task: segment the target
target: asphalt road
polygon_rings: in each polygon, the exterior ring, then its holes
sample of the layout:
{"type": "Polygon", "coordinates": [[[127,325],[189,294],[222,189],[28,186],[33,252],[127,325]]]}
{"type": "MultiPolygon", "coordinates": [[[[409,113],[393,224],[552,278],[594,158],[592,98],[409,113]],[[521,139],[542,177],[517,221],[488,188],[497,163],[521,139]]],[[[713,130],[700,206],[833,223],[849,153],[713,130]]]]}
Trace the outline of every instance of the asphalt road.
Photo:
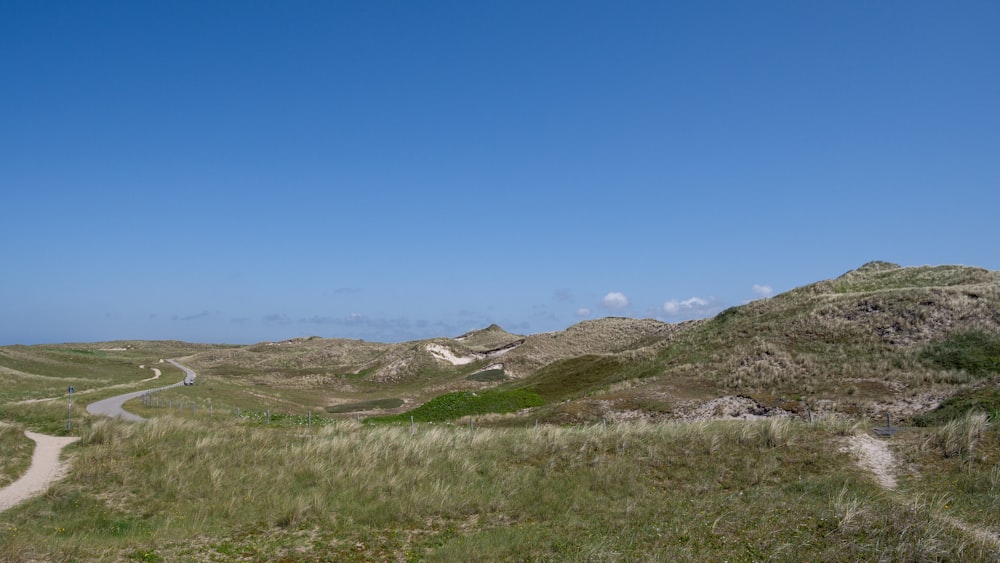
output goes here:
{"type": "Polygon", "coordinates": [[[145,420],[144,418],[124,410],[122,406],[125,402],[138,397],[151,391],[166,389],[183,385],[186,382],[193,383],[197,375],[194,371],[172,359],[168,359],[169,363],[181,369],[186,373],[185,378],[182,382],[158,388],[132,392],[97,401],[88,405],[87,410],[90,414],[101,415],[112,417],[119,417],[125,420],[137,422],[145,420]]]}

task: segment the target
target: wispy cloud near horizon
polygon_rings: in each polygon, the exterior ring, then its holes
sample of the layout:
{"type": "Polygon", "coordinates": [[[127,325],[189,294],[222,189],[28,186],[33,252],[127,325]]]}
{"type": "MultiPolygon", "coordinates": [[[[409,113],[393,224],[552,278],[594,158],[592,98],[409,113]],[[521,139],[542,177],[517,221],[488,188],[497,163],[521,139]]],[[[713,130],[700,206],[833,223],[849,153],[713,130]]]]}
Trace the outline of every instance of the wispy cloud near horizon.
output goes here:
{"type": "Polygon", "coordinates": [[[719,302],[714,298],[705,299],[700,297],[695,296],[690,298],[682,300],[672,299],[664,302],[657,312],[671,318],[686,317],[692,318],[697,317],[702,317],[715,313],[720,307],[719,302]]]}
{"type": "Polygon", "coordinates": [[[209,317],[212,313],[206,309],[201,312],[196,314],[184,316],[173,315],[172,320],[187,321],[191,321],[209,317]]]}

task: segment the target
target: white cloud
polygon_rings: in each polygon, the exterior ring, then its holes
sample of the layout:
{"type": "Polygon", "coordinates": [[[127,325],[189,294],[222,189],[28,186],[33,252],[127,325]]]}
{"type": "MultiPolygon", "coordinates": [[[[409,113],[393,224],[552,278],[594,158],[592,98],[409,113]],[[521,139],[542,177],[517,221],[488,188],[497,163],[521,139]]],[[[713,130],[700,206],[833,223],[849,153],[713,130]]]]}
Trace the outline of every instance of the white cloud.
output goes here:
{"type": "Polygon", "coordinates": [[[774,289],[770,285],[754,284],[752,287],[752,291],[760,297],[765,298],[770,297],[774,293],[774,289]]]}
{"type": "Polygon", "coordinates": [[[617,292],[610,292],[602,299],[601,304],[604,307],[610,309],[621,309],[626,307],[630,304],[627,298],[623,293],[617,292]]]}
{"type": "Polygon", "coordinates": [[[708,309],[710,305],[710,301],[697,297],[692,297],[685,300],[669,300],[663,304],[662,311],[669,316],[678,316],[693,313],[698,313],[703,312],[708,309]]]}
{"type": "Polygon", "coordinates": [[[580,317],[587,317],[591,315],[591,310],[587,308],[580,308],[576,311],[576,315],[580,317]]]}

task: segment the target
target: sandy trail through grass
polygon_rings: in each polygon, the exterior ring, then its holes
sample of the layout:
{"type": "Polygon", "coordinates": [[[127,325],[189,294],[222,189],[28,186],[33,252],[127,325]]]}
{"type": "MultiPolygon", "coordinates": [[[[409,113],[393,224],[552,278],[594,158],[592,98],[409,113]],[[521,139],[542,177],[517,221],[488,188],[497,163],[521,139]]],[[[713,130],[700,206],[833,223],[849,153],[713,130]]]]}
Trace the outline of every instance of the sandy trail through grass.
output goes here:
{"type": "MultiPolygon", "coordinates": [[[[873,474],[879,485],[888,490],[895,490],[897,486],[895,474],[898,464],[886,441],[875,438],[867,434],[852,436],[849,440],[849,451],[855,455],[859,466],[873,474]]],[[[931,515],[950,526],[960,530],[977,541],[991,546],[1000,552],[1000,535],[982,527],[971,524],[952,516],[944,515],[931,515]]],[[[919,504],[911,499],[899,499],[910,507],[915,507],[919,504]]]]}
{"type": "MultiPolygon", "coordinates": [[[[128,387],[135,385],[135,383],[122,383],[120,384],[83,390],[75,393],[79,396],[88,394],[103,390],[128,387]]],[[[19,405],[32,404],[53,401],[66,398],[62,395],[57,397],[51,397],[35,399],[29,399],[8,403],[12,405],[19,405]]],[[[140,380],[137,383],[152,381],[158,379],[162,374],[158,368],[150,368],[154,373],[153,377],[140,380]]],[[[145,366],[139,366],[142,370],[145,366]]]]}
{"type": "Polygon", "coordinates": [[[849,449],[857,458],[858,465],[873,474],[880,486],[890,490],[895,489],[897,485],[895,474],[896,461],[886,442],[865,434],[852,436],[849,440],[849,449]]]}
{"type": "Polygon", "coordinates": [[[60,461],[61,452],[65,446],[78,440],[80,437],[57,437],[26,431],[25,435],[36,443],[30,467],[22,477],[10,485],[0,490],[0,512],[7,510],[28,499],[44,492],[51,484],[59,479],[64,475],[66,468],[60,461]]]}
{"type": "Polygon", "coordinates": [[[157,368],[149,368],[154,372],[154,376],[152,377],[141,380],[141,382],[151,381],[154,380],[158,379],[161,375],[161,371],[157,368]]]}

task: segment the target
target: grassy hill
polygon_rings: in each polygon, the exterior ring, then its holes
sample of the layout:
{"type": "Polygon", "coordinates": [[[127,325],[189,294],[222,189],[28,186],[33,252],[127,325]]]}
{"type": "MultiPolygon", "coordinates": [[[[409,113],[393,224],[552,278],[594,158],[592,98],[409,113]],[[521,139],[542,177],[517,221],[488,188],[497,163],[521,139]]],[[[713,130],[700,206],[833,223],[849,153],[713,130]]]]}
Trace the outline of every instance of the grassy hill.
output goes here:
{"type": "Polygon", "coordinates": [[[838,278],[806,286],[775,297],[728,309],[713,319],[676,327],[668,335],[623,352],[583,355],[550,363],[515,385],[538,390],[551,400],[575,399],[559,408],[583,419],[594,416],[615,417],[617,412],[657,418],[682,417],[690,402],[729,395],[750,397],[762,405],[802,413],[808,410],[874,417],[885,412],[907,417],[933,408],[945,398],[989,383],[989,376],[998,374],[994,344],[1000,331],[1000,274],[976,268],[942,267],[903,268],[885,263],[872,263],[838,278]],[[950,360],[935,360],[933,350],[951,349],[950,360]]]}
{"type": "Polygon", "coordinates": [[[935,408],[950,397],[979,390],[997,370],[985,349],[953,352],[971,357],[980,354],[978,367],[962,364],[963,360],[935,361],[931,352],[964,341],[985,348],[1000,330],[1000,273],[965,266],[907,267],[874,261],[841,276],[726,310],[712,319],[671,324],[649,319],[608,318],[582,322],[563,331],[530,335],[512,334],[495,325],[455,337],[391,344],[314,337],[236,347],[217,347],[194,353],[188,360],[212,386],[212,400],[224,408],[327,410],[348,417],[401,414],[445,393],[472,392],[489,388],[529,390],[545,398],[545,406],[523,415],[524,421],[581,422],[603,419],[689,419],[711,401],[739,399],[747,411],[805,414],[809,411],[875,418],[885,414],[910,419],[935,408]]]}

